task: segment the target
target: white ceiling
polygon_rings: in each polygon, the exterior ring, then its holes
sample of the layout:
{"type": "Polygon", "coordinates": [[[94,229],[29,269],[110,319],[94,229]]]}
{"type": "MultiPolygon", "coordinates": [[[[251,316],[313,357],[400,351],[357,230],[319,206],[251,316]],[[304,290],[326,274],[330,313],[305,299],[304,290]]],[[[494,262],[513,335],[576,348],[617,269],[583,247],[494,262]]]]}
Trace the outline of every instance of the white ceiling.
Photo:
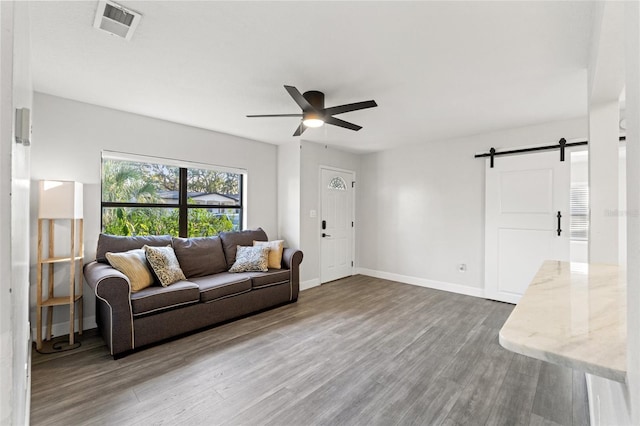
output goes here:
{"type": "Polygon", "coordinates": [[[246,118],[245,114],[300,113],[282,85],[295,85],[300,91],[323,90],[326,106],[375,99],[380,107],[343,114],[337,117],[363,126],[359,133],[332,126],[306,130],[302,138],[362,153],[401,145],[427,142],[585,115],[587,110],[586,73],[594,4],[590,2],[547,1],[531,2],[357,2],[121,1],[122,5],[144,15],[131,41],[116,38],[92,27],[98,0],[77,2],[30,2],[34,90],[73,99],[276,144],[291,142],[298,118],[246,118]]]}

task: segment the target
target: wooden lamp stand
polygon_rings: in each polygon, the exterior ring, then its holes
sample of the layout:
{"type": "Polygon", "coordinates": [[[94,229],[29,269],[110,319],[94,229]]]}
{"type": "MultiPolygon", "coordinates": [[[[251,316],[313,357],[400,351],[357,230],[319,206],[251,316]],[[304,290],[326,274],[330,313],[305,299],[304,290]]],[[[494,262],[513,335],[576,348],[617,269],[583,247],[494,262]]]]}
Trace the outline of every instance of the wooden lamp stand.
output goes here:
{"type": "Polygon", "coordinates": [[[37,334],[36,349],[40,351],[43,347],[42,328],[42,309],[47,307],[46,340],[52,340],[53,306],[68,306],[69,312],[69,336],[68,345],[58,343],[53,345],[53,351],[60,351],[72,349],[79,346],[80,342],[75,342],[75,322],[76,310],[78,314],[78,331],[81,336],[83,329],[83,288],[82,275],[79,270],[78,266],[82,267],[84,248],[82,208],[82,184],[74,182],[58,181],[40,181],[40,200],[38,226],[37,259],[37,334]],[[55,224],[68,222],[70,226],[69,247],[62,256],[56,254],[55,239],[55,224]],[[69,265],[69,287],[66,295],[56,296],[54,292],[56,265],[69,265]],[[44,265],[48,267],[46,296],[43,296],[43,287],[44,265]],[[44,249],[45,241],[47,247],[46,254],[44,249]]]}

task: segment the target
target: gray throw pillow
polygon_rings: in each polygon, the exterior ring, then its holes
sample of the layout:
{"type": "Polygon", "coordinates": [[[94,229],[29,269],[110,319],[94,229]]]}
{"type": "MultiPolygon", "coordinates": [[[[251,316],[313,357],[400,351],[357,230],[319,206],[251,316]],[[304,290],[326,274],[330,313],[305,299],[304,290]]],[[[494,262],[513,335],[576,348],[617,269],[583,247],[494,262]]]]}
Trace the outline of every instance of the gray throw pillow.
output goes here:
{"type": "Polygon", "coordinates": [[[229,270],[229,272],[268,272],[268,263],[269,247],[263,246],[238,246],[237,248],[236,261],[229,270]]]}
{"type": "Polygon", "coordinates": [[[181,269],[173,249],[170,245],[165,247],[153,247],[145,245],[144,248],[147,260],[158,280],[164,288],[176,282],[187,279],[181,269]]]}

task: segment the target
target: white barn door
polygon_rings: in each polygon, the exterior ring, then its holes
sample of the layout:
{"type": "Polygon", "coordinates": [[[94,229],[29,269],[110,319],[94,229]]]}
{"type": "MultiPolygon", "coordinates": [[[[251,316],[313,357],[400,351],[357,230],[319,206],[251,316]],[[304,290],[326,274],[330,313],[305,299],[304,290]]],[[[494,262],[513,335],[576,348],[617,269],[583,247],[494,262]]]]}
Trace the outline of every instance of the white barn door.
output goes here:
{"type": "Polygon", "coordinates": [[[485,297],[510,303],[517,303],[545,259],[569,261],[569,225],[570,161],[560,162],[558,151],[544,152],[494,158],[494,168],[490,168],[490,159],[486,161],[485,213],[485,297]]]}
{"type": "Polygon", "coordinates": [[[354,191],[352,183],[354,179],[354,173],[347,171],[321,168],[321,224],[320,228],[321,244],[320,278],[322,283],[353,275],[353,237],[354,214],[353,207],[354,203],[353,198],[354,191]]]}

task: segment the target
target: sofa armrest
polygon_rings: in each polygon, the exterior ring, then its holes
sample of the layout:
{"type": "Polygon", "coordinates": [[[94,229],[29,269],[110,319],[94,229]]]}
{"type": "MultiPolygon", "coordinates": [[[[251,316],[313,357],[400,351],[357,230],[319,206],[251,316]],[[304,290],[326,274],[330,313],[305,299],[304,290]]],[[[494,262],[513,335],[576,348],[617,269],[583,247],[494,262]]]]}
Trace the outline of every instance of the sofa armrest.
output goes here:
{"type": "Polygon", "coordinates": [[[96,295],[96,315],[104,337],[112,355],[128,351],[135,347],[134,341],[133,318],[131,303],[131,288],[129,280],[124,274],[107,264],[99,263],[94,261],[84,265],[84,274],[86,281],[96,295]]]}
{"type": "Polygon", "coordinates": [[[299,291],[300,279],[299,266],[303,259],[303,255],[302,251],[296,249],[290,248],[284,248],[283,252],[282,261],[282,267],[290,270],[290,280],[292,291],[291,297],[291,301],[296,301],[298,297],[299,291]]]}

